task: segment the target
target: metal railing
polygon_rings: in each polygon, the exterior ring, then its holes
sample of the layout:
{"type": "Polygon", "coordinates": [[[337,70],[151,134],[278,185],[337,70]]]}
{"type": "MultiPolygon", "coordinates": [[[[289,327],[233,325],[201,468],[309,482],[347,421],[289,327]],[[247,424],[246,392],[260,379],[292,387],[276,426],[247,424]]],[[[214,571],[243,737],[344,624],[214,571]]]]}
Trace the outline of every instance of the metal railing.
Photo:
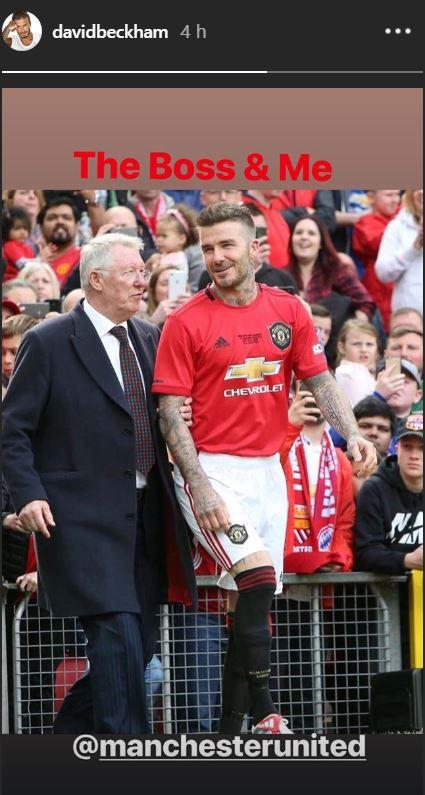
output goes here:
{"type": "MultiPolygon", "coordinates": [[[[355,572],[342,574],[284,575],[284,596],[275,598],[272,611],[273,631],[271,687],[276,705],[296,732],[355,733],[368,731],[369,698],[371,677],[376,673],[401,669],[401,649],[399,605],[399,587],[407,577],[388,577],[355,572]]],[[[226,645],[224,614],[217,611],[216,577],[200,577],[197,584],[205,589],[205,610],[197,613],[180,605],[163,605],[160,609],[160,636],[156,654],[146,673],[152,731],[156,733],[217,732],[221,698],[221,673],[226,645]]],[[[13,692],[15,733],[51,733],[54,716],[70,686],[87,669],[84,634],[75,619],[53,618],[26,597],[16,607],[11,629],[13,648],[12,688],[3,679],[3,694],[13,692]]],[[[3,711],[3,732],[7,731],[7,707],[3,711]]]]}

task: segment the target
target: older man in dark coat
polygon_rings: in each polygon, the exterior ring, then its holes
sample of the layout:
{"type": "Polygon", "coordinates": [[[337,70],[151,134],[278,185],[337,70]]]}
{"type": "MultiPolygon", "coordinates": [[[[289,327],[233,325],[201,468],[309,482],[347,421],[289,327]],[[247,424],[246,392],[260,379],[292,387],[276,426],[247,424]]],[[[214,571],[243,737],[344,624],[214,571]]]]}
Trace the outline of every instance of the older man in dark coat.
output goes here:
{"type": "Polygon", "coordinates": [[[13,504],[26,530],[37,534],[40,600],[56,616],[78,615],[87,636],[90,671],[70,692],[55,722],[55,732],[142,733],[148,731],[144,669],[152,656],[157,633],[157,607],[166,587],[165,526],[172,517],[177,561],[192,599],[196,604],[196,590],[187,528],[176,504],[166,449],[158,431],[156,407],[151,392],[152,374],[159,333],[155,326],[134,317],[146,283],[140,241],[118,233],[95,237],[83,250],[80,268],[86,298],[67,315],[41,323],[23,338],[4,405],[4,471],[13,504]]]}

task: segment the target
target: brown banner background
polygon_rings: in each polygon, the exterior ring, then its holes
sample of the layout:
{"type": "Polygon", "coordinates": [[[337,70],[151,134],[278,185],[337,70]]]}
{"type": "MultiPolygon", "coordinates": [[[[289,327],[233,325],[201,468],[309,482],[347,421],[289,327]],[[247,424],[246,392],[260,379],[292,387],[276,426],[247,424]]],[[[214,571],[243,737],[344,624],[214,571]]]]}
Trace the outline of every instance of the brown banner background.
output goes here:
{"type": "Polygon", "coordinates": [[[207,187],[313,187],[332,188],[358,187],[377,188],[418,187],[422,181],[422,90],[409,88],[374,89],[244,89],[157,89],[135,88],[41,89],[15,88],[3,90],[3,186],[9,188],[116,187],[196,188],[207,187]],[[147,171],[137,180],[91,178],[87,181],[79,180],[79,164],[72,155],[78,149],[103,151],[117,158],[135,157],[145,166],[149,151],[168,151],[174,158],[187,157],[191,159],[228,157],[235,161],[238,175],[233,182],[170,179],[166,181],[149,180],[147,171]],[[284,151],[296,159],[302,151],[311,153],[312,159],[329,160],[333,167],[333,178],[325,183],[278,182],[278,155],[284,151]],[[269,166],[270,181],[246,182],[242,176],[249,152],[261,152],[269,166]]]}

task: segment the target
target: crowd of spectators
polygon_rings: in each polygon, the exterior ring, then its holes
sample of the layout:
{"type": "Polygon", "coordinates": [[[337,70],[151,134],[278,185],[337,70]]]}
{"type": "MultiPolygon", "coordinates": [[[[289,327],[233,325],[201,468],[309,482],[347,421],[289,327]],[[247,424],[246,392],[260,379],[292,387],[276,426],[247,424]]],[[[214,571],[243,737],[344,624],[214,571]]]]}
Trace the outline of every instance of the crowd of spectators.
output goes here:
{"type": "MultiPolygon", "coordinates": [[[[344,441],[325,421],[302,384],[292,383],[288,439],[280,458],[284,468],[291,495],[285,551],[285,570],[297,573],[358,570],[391,574],[422,568],[422,413],[423,325],[422,308],[423,220],[423,190],[377,190],[340,191],[315,190],[263,191],[221,190],[181,191],[135,190],[70,191],[6,190],[3,195],[2,390],[13,376],[13,360],[22,337],[34,324],[68,311],[84,297],[78,268],[81,246],[93,236],[117,231],[143,239],[144,258],[150,277],[137,314],[162,328],[170,313],[210,283],[198,242],[196,218],[200,208],[221,201],[246,205],[253,217],[259,242],[255,281],[289,291],[307,304],[331,370],[351,401],[360,432],[375,444],[380,464],[366,483],[359,475],[357,464],[347,458],[344,441]],[[184,271],[184,286],[179,295],[169,296],[170,273],[184,271]],[[334,507],[324,522],[325,490],[334,507]]],[[[36,591],[35,559],[31,545],[19,543],[20,524],[7,495],[7,484],[3,483],[3,536],[8,576],[13,576],[22,590],[36,591]],[[17,569],[14,549],[20,555],[17,569]]],[[[210,600],[211,608],[197,621],[203,632],[213,632],[218,653],[220,633],[217,622],[221,600],[210,600]]],[[[214,573],[209,562],[194,549],[194,561],[197,573],[214,573]]],[[[203,711],[203,730],[211,730],[214,718],[203,711]]],[[[192,694],[191,708],[204,704],[198,691],[192,694]]]]}

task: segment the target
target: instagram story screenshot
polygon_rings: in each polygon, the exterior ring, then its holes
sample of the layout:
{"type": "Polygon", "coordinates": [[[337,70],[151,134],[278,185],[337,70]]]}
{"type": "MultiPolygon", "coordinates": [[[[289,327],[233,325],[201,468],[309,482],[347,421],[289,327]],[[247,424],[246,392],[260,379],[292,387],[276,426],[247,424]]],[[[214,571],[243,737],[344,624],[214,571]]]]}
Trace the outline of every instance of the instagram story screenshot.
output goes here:
{"type": "Polygon", "coordinates": [[[146,793],[258,792],[285,787],[358,795],[363,791],[420,793],[423,749],[423,64],[419,5],[336,0],[321,5],[237,4],[113,5],[78,2],[1,8],[2,130],[2,744],[4,793],[113,793],[138,786],[146,793]]]}

